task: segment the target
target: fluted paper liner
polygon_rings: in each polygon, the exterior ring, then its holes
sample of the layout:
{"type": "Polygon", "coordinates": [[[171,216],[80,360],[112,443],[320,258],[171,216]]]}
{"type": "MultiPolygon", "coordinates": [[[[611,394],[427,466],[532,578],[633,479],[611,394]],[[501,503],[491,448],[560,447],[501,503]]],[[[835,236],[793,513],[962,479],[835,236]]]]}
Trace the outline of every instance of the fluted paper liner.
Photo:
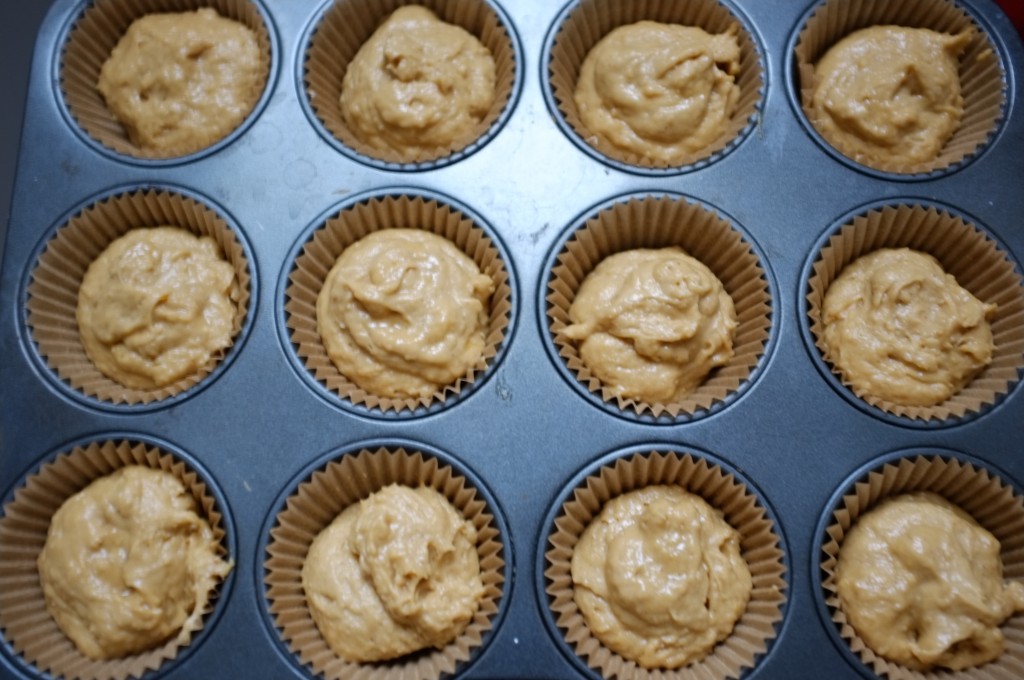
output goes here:
{"type": "MultiPolygon", "coordinates": [[[[44,545],[52,516],[66,500],[96,480],[126,466],[140,465],[170,473],[182,481],[196,501],[197,511],[211,526],[222,557],[228,558],[221,512],[203,480],[181,460],[152,445],[124,440],[86,443],[58,456],[25,479],[23,485],[15,491],[13,500],[4,506],[0,524],[0,628],[15,652],[40,672],[71,680],[124,680],[130,677],[137,678],[174,658],[183,647],[176,636],[152,650],[110,661],[94,661],[83,655],[58,627],[46,608],[36,561],[44,545]]],[[[191,640],[202,627],[204,622],[201,618],[187,634],[191,640]]],[[[206,614],[212,611],[219,590],[210,593],[206,614]]]]}
{"type": "Polygon", "coordinates": [[[787,589],[785,557],[774,523],[755,495],[732,474],[700,457],[687,453],[653,452],[618,459],[586,478],[563,505],[549,536],[545,572],[548,601],[567,642],[586,664],[606,677],[621,680],[719,680],[738,677],[756,664],[777,634],[777,627],[782,618],[787,589]],[[718,644],[702,659],[675,670],[647,670],[606,647],[590,632],[574,600],[571,566],[573,551],[582,533],[609,500],[625,493],[651,485],[677,485],[698,496],[723,513],[726,521],[741,534],[740,551],[751,572],[753,587],[748,605],[729,636],[718,644]]]}
{"type": "Polygon", "coordinates": [[[359,154],[382,161],[401,164],[435,162],[457,153],[487,135],[512,100],[517,68],[515,49],[509,26],[504,25],[499,14],[483,0],[381,0],[377,2],[359,2],[355,0],[337,0],[325,13],[306,47],[303,82],[311,107],[321,123],[336,139],[359,154]],[[450,145],[422,151],[411,161],[391,149],[377,149],[361,142],[345,123],[341,110],[340,99],[345,72],[358,51],[380,25],[398,8],[410,4],[417,4],[432,10],[441,21],[461,27],[477,38],[488,49],[495,61],[495,98],[487,114],[476,126],[475,133],[450,145]]]}
{"type": "Polygon", "coordinates": [[[566,242],[550,274],[546,295],[549,329],[559,356],[587,389],[625,411],[671,416],[690,415],[724,400],[748,380],[765,352],[771,329],[772,302],[766,272],[745,237],[728,221],[708,208],[679,198],[648,196],[617,203],[593,216],[566,242]],[[732,299],[739,324],[733,335],[734,355],[727,364],[712,371],[698,388],[680,403],[648,403],[616,396],[593,375],[581,359],[575,342],[562,333],[570,323],[568,312],[584,279],[604,258],[622,251],[641,248],[660,248],[678,246],[705,265],[717,276],[732,299]]]}
{"type": "Polygon", "coordinates": [[[251,108],[257,103],[269,79],[271,63],[271,46],[270,31],[256,5],[250,0],[93,0],[86,7],[70,32],[60,58],[60,88],[69,112],[78,124],[91,138],[117,153],[141,159],[165,159],[191,154],[216,143],[220,139],[211,139],[197,148],[185,148],[162,150],[143,149],[132,142],[121,124],[107,106],[97,87],[102,66],[132,22],[148,14],[192,11],[209,6],[222,16],[245,25],[255,33],[262,57],[261,66],[263,73],[260,88],[251,94],[251,108]]]}
{"type": "Polygon", "coordinates": [[[820,576],[826,602],[841,636],[860,659],[877,675],[894,680],[1018,680],[1024,672],[1024,613],[1017,612],[1001,626],[1006,644],[1003,654],[991,663],[957,672],[941,669],[926,672],[916,671],[889,661],[875,654],[855,632],[842,609],[837,592],[835,570],[844,538],[859,517],[887,498],[906,493],[929,491],[942,496],[965,511],[1000,541],[1005,579],[1024,580],[1024,501],[1009,485],[987,470],[951,456],[919,455],[881,465],[854,483],[832,511],[831,522],[823,539],[820,576]]]}
{"type": "Polygon", "coordinates": [[[270,613],[281,637],[295,655],[297,661],[328,680],[359,678],[366,680],[436,680],[445,674],[451,674],[481,646],[484,637],[491,628],[504,593],[505,539],[498,530],[492,511],[468,480],[438,459],[413,450],[380,447],[343,455],[316,471],[298,486],[277,516],[266,551],[264,584],[270,613]],[[484,595],[472,619],[462,634],[442,649],[430,648],[389,661],[377,663],[352,663],[338,656],[328,647],[311,616],[301,580],[301,572],[310,544],[346,508],[357,503],[390,484],[431,487],[441,493],[477,531],[477,545],[484,595]]]}
{"type": "Polygon", "coordinates": [[[1019,379],[1024,366],[1024,289],[1020,275],[1006,253],[982,231],[962,218],[937,207],[917,204],[896,204],[874,209],[856,217],[834,234],[816,257],[806,293],[810,330],[816,346],[825,355],[824,328],[821,311],[828,288],[846,266],[859,257],[879,249],[905,247],[932,255],[959,284],[983,302],[997,304],[997,310],[990,322],[995,347],[991,363],[963,389],[944,402],[931,407],[902,405],[854,390],[836,366],[829,364],[832,371],[846,387],[867,403],[890,414],[911,419],[940,421],[972,415],[993,404],[1008,392],[1019,379]]]}
{"type": "Polygon", "coordinates": [[[582,0],[566,16],[552,45],[546,72],[557,107],[567,124],[590,146],[613,160],[646,168],[664,168],[690,165],[714,156],[740,140],[756,122],[764,95],[765,73],[755,41],[748,29],[729,9],[715,0],[632,2],[619,2],[615,0],[582,0]],[[740,47],[740,67],[736,80],[740,93],[736,109],[721,136],[704,148],[670,165],[666,161],[648,158],[619,148],[588,130],[580,118],[574,95],[582,64],[590,50],[606,35],[615,28],[635,23],[642,20],[697,27],[711,34],[723,34],[735,26],[740,47]]]}
{"type": "Polygon", "coordinates": [[[946,169],[973,155],[992,138],[1003,116],[1006,99],[1006,77],[996,49],[989,35],[956,3],[950,0],[916,0],[912,2],[894,2],[890,0],[827,0],[816,9],[801,29],[794,50],[797,85],[804,115],[811,124],[820,129],[810,105],[817,84],[813,68],[832,45],[856,30],[877,25],[894,25],[911,28],[923,28],[952,35],[970,31],[973,37],[960,57],[960,80],[964,111],[958,128],[933,161],[909,164],[873,161],[831,140],[826,140],[841,153],[862,165],[882,171],[901,174],[920,174],[946,169]]]}
{"type": "Polygon", "coordinates": [[[184,229],[199,236],[209,236],[216,241],[224,258],[234,266],[236,276],[235,311],[232,328],[233,343],[237,340],[248,313],[250,293],[250,266],[240,241],[226,221],[211,208],[190,197],[162,189],[139,189],[104,198],[77,213],[56,231],[35,264],[28,287],[27,314],[28,329],[40,355],[60,379],[85,396],[113,404],[146,404],[174,396],[201,382],[230,351],[230,346],[216,352],[200,370],[165,387],[152,390],[127,388],[102,374],[87,356],[82,345],[76,314],[79,289],[87,268],[111,242],[133,229],[168,225],[184,229]]]}
{"type": "Polygon", "coordinates": [[[512,294],[508,269],[498,250],[484,230],[455,208],[431,199],[412,195],[381,195],[345,208],[314,232],[295,261],[286,292],[285,309],[291,343],[311,374],[330,391],[353,404],[395,412],[410,411],[455,398],[467,386],[483,374],[504,343],[512,307],[512,294]],[[431,395],[419,399],[383,397],[361,389],[342,374],[329,357],[317,328],[316,302],[327,276],[344,249],[370,233],[387,228],[407,228],[422,229],[446,238],[468,255],[496,285],[489,304],[489,319],[481,358],[465,375],[431,395]]]}

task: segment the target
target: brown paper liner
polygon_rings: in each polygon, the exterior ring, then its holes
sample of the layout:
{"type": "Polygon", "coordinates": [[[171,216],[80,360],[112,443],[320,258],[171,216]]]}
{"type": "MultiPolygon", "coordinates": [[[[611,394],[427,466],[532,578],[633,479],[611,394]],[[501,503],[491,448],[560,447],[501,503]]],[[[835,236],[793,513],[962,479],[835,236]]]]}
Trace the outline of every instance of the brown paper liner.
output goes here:
{"type": "MultiPolygon", "coordinates": [[[[83,655],[58,627],[46,608],[36,561],[44,545],[52,516],[66,500],[96,480],[126,466],[139,465],[165,471],[180,479],[195,499],[198,513],[211,524],[221,557],[228,558],[221,512],[203,480],[182,461],[152,445],[128,441],[99,441],[80,446],[61,454],[28,477],[14,495],[14,500],[4,506],[0,524],[0,628],[16,653],[41,672],[72,680],[124,680],[130,677],[142,677],[145,672],[156,669],[176,656],[184,645],[175,637],[158,647],[148,651],[114,660],[94,661],[83,655]]],[[[213,591],[205,613],[210,614],[219,592],[213,591]]],[[[201,619],[188,633],[191,640],[203,626],[201,619]]]]}
{"type": "Polygon", "coordinates": [[[555,102],[566,123],[590,146],[613,160],[646,168],[664,168],[690,165],[713,156],[737,140],[755,120],[762,102],[765,76],[755,40],[742,21],[716,0],[696,0],[689,2],[674,2],[667,0],[641,3],[610,0],[582,0],[565,18],[552,45],[547,71],[555,102]],[[665,161],[649,158],[618,148],[605,139],[589,131],[580,119],[574,95],[582,64],[590,50],[614,28],[635,23],[642,20],[698,27],[712,34],[722,34],[734,26],[738,29],[737,36],[740,46],[740,70],[736,81],[741,91],[737,107],[723,134],[708,146],[671,165],[665,161]]]}
{"type": "Polygon", "coordinates": [[[509,27],[504,25],[499,14],[483,0],[381,0],[377,2],[358,2],[354,0],[337,0],[327,10],[313,33],[306,49],[303,81],[310,104],[316,116],[329,133],[347,147],[364,156],[391,163],[427,163],[437,161],[460,151],[488,133],[510,102],[513,95],[517,68],[515,49],[509,27]],[[454,144],[421,152],[411,160],[390,149],[377,149],[361,142],[345,123],[341,110],[340,99],[343,78],[350,62],[376,29],[398,8],[410,4],[418,4],[431,10],[444,22],[462,27],[477,38],[491,53],[496,66],[495,98],[489,111],[468,139],[456,140],[454,144]]]}
{"type": "Polygon", "coordinates": [[[491,510],[468,480],[437,459],[416,451],[383,447],[342,456],[313,473],[287,500],[270,533],[264,579],[269,609],[281,637],[295,655],[298,662],[330,680],[359,677],[368,680],[436,680],[444,674],[451,674],[481,646],[483,638],[492,627],[503,596],[506,540],[500,533],[491,510]],[[442,649],[428,649],[387,662],[364,664],[349,662],[336,655],[326,644],[310,614],[301,579],[301,573],[305,558],[314,539],[342,510],[390,484],[431,487],[446,497],[476,529],[481,576],[485,591],[476,613],[462,634],[442,649]]]}
{"type": "Polygon", "coordinates": [[[310,373],[329,390],[352,404],[396,412],[430,406],[455,397],[467,386],[484,373],[504,342],[512,307],[512,293],[508,269],[491,239],[483,230],[455,208],[424,197],[404,195],[381,195],[345,208],[314,232],[295,261],[286,292],[285,309],[291,342],[310,373]],[[476,263],[480,270],[494,281],[495,290],[491,297],[488,325],[483,352],[477,363],[458,380],[431,395],[418,399],[403,399],[384,397],[366,392],[340,373],[327,354],[317,327],[316,308],[317,298],[334,263],[344,249],[370,233],[387,228],[414,228],[431,232],[450,240],[476,263]]]}
{"type": "Polygon", "coordinates": [[[642,414],[649,411],[654,417],[690,415],[724,400],[747,380],[764,354],[771,330],[772,303],[766,272],[743,235],[725,219],[705,207],[675,198],[649,196],[615,204],[588,219],[565,244],[550,275],[547,297],[549,326],[556,349],[568,367],[589,390],[622,409],[642,414]],[[728,364],[712,371],[701,385],[683,401],[676,403],[647,403],[613,395],[589,370],[580,358],[576,344],[562,333],[570,323],[568,312],[583,281],[604,258],[622,251],[640,248],[660,248],[678,246],[708,267],[720,280],[733,301],[739,325],[733,336],[734,355],[728,364]]]}
{"type": "Polygon", "coordinates": [[[236,342],[247,317],[250,297],[250,267],[240,240],[226,221],[212,209],[187,196],[160,189],[140,189],[111,196],[94,203],[73,216],[51,238],[34,267],[28,287],[27,316],[28,329],[40,355],[60,379],[85,396],[113,404],[147,404],[177,395],[201,382],[230,351],[230,347],[220,350],[197,372],[165,387],[153,390],[129,389],[102,374],[87,356],[81,342],[76,315],[79,288],[90,264],[109,244],[132,229],[167,225],[181,228],[200,236],[210,236],[216,241],[222,254],[235,268],[237,289],[235,301],[237,309],[233,322],[232,337],[236,342]]]}
{"type": "Polygon", "coordinates": [[[777,634],[777,625],[782,619],[787,590],[785,556],[774,523],[751,490],[731,473],[696,455],[653,451],[618,459],[589,476],[574,491],[571,499],[565,502],[550,534],[546,554],[546,592],[558,626],[577,655],[606,678],[621,680],[719,680],[739,677],[744,670],[752,668],[777,634]],[[748,605],[729,636],[713,648],[706,657],[676,670],[647,670],[606,647],[590,632],[575,602],[571,571],[573,550],[584,530],[610,499],[650,485],[677,485],[698,496],[723,513],[725,520],[741,534],[741,553],[751,572],[753,587],[748,605]]]}
{"type": "Polygon", "coordinates": [[[807,291],[808,321],[816,347],[825,355],[824,330],[820,312],[828,288],[846,266],[861,256],[882,248],[906,247],[932,255],[959,284],[983,302],[997,304],[997,310],[990,322],[995,346],[991,363],[963,389],[944,402],[931,407],[903,405],[856,391],[835,365],[828,365],[846,387],[868,404],[896,416],[925,421],[965,417],[993,404],[1017,382],[1024,365],[1024,286],[1012,262],[997,244],[976,227],[957,216],[936,207],[920,205],[891,205],[870,210],[849,222],[830,238],[815,260],[807,291]]]}
{"type": "Polygon", "coordinates": [[[920,455],[912,458],[906,457],[877,467],[852,485],[834,510],[821,547],[821,577],[826,602],[842,637],[865,664],[878,675],[893,680],[982,680],[1018,680],[1024,667],[1024,613],[1016,613],[1001,626],[1007,643],[1004,653],[993,662],[961,671],[936,670],[928,672],[915,671],[877,656],[849,624],[837,594],[835,570],[844,537],[860,516],[887,498],[917,491],[929,491],[939,494],[968,513],[999,540],[1005,579],[1024,579],[1024,500],[1007,484],[985,469],[952,457],[933,455],[920,455]]]}
{"type": "Polygon", "coordinates": [[[223,17],[239,22],[254,31],[261,51],[263,75],[260,88],[251,95],[251,105],[255,106],[269,80],[272,57],[270,31],[256,5],[249,0],[92,0],[82,13],[69,33],[60,58],[60,80],[61,92],[70,114],[85,133],[105,147],[120,154],[141,159],[165,159],[191,154],[216,143],[219,139],[212,139],[198,147],[163,150],[142,149],[132,142],[121,124],[107,106],[97,87],[102,66],[132,22],[148,14],[192,11],[205,7],[212,7],[223,17]]]}
{"type": "Polygon", "coordinates": [[[889,0],[826,0],[810,17],[799,33],[794,51],[797,83],[804,115],[817,129],[821,130],[810,107],[816,84],[814,66],[832,45],[856,30],[876,25],[891,25],[927,29],[950,34],[973,31],[972,39],[960,57],[960,81],[965,109],[959,127],[936,158],[931,162],[908,164],[873,161],[850,149],[828,140],[840,153],[865,166],[886,172],[902,174],[921,174],[946,169],[972,155],[990,140],[1003,116],[1006,96],[1005,73],[992,40],[963,9],[950,0],[916,0],[912,2],[893,2],[889,0]]]}

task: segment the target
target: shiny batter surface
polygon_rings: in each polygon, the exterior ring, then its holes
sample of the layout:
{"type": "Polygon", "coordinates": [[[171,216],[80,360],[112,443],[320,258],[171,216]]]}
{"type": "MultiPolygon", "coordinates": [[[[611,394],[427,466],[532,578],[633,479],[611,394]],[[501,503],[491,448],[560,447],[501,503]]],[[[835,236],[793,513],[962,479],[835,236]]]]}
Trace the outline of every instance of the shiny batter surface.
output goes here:
{"type": "Polygon", "coordinates": [[[157,389],[193,374],[205,365],[214,353],[231,345],[237,286],[233,266],[221,258],[217,244],[209,237],[199,237],[175,226],[132,230],[109,245],[87,269],[79,291],[77,318],[82,343],[87,355],[103,374],[124,386],[135,389],[157,389]]]}
{"type": "Polygon", "coordinates": [[[172,154],[182,154],[198,150],[224,137],[244,120],[260,95],[263,73],[260,50],[255,34],[243,24],[221,17],[210,7],[193,12],[147,15],[133,22],[101,69],[98,87],[108,106],[125,128],[133,143],[144,149],[172,154]]]}
{"type": "Polygon", "coordinates": [[[727,637],[745,610],[753,586],[749,568],[740,553],[740,534],[701,498],[674,486],[651,486],[611,499],[587,527],[574,549],[571,566],[575,600],[591,632],[607,647],[646,668],[677,668],[704,657],[716,644],[727,637]]]}
{"type": "Polygon", "coordinates": [[[683,399],[700,385],[710,371],[727,363],[733,355],[732,336],[738,324],[732,300],[718,279],[707,267],[678,248],[628,250],[606,257],[584,280],[569,310],[570,325],[563,332],[578,343],[580,357],[589,369],[615,396],[631,398],[651,403],[669,403],[683,399]]]}
{"type": "Polygon", "coordinates": [[[379,396],[394,398],[420,398],[430,396],[465,375],[482,356],[489,316],[489,300],[495,285],[464,252],[442,236],[416,229],[386,229],[373,232],[344,250],[329,273],[317,300],[317,326],[329,357],[343,375],[364,390],[379,396]]]}
{"type": "Polygon", "coordinates": [[[53,517],[37,563],[48,612],[81,652],[92,659],[112,659],[146,651],[178,635],[182,644],[187,643],[189,635],[199,624],[215,585],[228,574],[232,566],[217,554],[217,542],[208,523],[197,514],[195,501],[179,479],[163,471],[131,465],[99,479],[67,500],[53,517]]]}
{"type": "Polygon", "coordinates": [[[740,90],[734,79],[739,71],[740,48],[734,32],[712,35],[696,27],[642,21],[614,29],[593,47],[583,62],[574,96],[581,120],[588,130],[620,149],[649,159],[673,164],[713,142],[723,134],[739,100],[740,90]]]}
{"type": "Polygon", "coordinates": [[[827,291],[822,310],[826,359],[836,365],[855,391],[905,405],[930,406],[947,400],[961,389],[991,362],[994,344],[988,320],[996,311],[995,305],[983,303],[958,285],[954,277],[945,273],[940,264],[930,255],[904,248],[879,250],[859,258],[844,269],[827,291]]]}
{"type": "Polygon", "coordinates": [[[405,161],[415,160],[420,154],[434,152],[440,148],[465,146],[474,139],[495,98],[495,61],[487,48],[474,36],[460,27],[445,23],[424,7],[411,5],[399,8],[383,23],[360,49],[349,65],[344,77],[340,102],[344,122],[361,142],[375,149],[397,152],[405,161]]]}
{"type": "Polygon", "coordinates": [[[442,648],[461,634],[474,615],[484,592],[477,555],[475,530],[439,492],[427,487],[411,488],[392,484],[345,510],[313,541],[302,570],[302,581],[313,619],[329,647],[342,658],[356,663],[389,660],[428,647],[442,648]]]}
{"type": "Polygon", "coordinates": [[[958,670],[992,661],[1004,650],[1004,637],[998,626],[1016,612],[1024,611],[1024,584],[1003,581],[999,541],[959,508],[933,493],[915,493],[889,499],[859,518],[842,543],[836,571],[838,592],[843,609],[858,635],[880,656],[918,671],[940,667],[958,670]]]}
{"type": "Polygon", "coordinates": [[[815,125],[824,137],[846,155],[859,155],[869,162],[911,164],[934,160],[957,128],[963,113],[958,57],[970,40],[970,34],[949,35],[928,30],[893,26],[877,26],[856,31],[833,46],[815,66],[816,86],[811,103],[815,125]]]}

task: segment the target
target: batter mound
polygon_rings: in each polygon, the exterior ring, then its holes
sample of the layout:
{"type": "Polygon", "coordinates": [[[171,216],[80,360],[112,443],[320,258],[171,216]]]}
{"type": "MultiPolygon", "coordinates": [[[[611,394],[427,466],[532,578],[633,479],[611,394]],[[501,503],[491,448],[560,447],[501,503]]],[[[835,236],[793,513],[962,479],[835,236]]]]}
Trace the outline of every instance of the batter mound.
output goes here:
{"type": "Polygon", "coordinates": [[[815,66],[816,87],[811,102],[814,125],[827,140],[844,154],[876,163],[915,164],[934,160],[957,128],[963,113],[958,58],[971,39],[970,33],[950,35],[929,30],[894,26],[877,26],[856,31],[833,46],[815,66]]]}
{"type": "Polygon", "coordinates": [[[675,669],[705,657],[718,642],[728,637],[746,607],[753,586],[748,566],[740,554],[740,534],[701,498],[674,486],[651,486],[619,496],[607,502],[597,517],[588,525],[572,553],[571,568],[575,600],[592,634],[613,651],[645,668],[675,669]]]}
{"type": "Polygon", "coordinates": [[[707,267],[678,248],[642,249],[621,252],[605,258],[584,280],[569,310],[570,324],[563,333],[578,344],[580,357],[592,373],[616,396],[652,403],[670,403],[680,401],[696,389],[712,369],[727,364],[733,355],[732,336],[738,325],[732,300],[719,281],[707,267]]]}
{"type": "Polygon", "coordinates": [[[195,501],[181,481],[169,473],[141,466],[128,466],[99,479],[67,500],[54,515],[37,564],[47,609],[60,628],[83,654],[94,660],[112,659],[146,651],[176,636],[181,644],[185,644],[199,626],[214,586],[230,572],[232,565],[217,554],[218,544],[208,523],[197,514],[195,501]]]}
{"type": "Polygon", "coordinates": [[[392,484],[345,510],[313,540],[302,570],[302,581],[313,619],[326,642],[337,655],[351,662],[371,662],[391,659],[429,647],[442,648],[461,634],[474,615],[484,594],[476,546],[476,531],[439,492],[427,487],[411,488],[392,484]]]}
{"type": "Polygon", "coordinates": [[[442,22],[428,9],[418,6],[404,6],[394,12],[360,49],[349,65],[343,80],[340,104],[344,121],[359,141],[376,150],[396,152],[407,163],[424,155],[465,146],[480,134],[480,125],[494,103],[496,74],[493,56],[476,37],[460,27],[442,22]]]}
{"type": "Polygon", "coordinates": [[[988,320],[996,311],[996,305],[983,303],[958,285],[954,277],[945,273],[940,264],[930,255],[904,248],[879,250],[864,256],[847,266],[830,286],[825,296],[822,312],[826,360],[834,364],[858,394],[870,395],[903,405],[930,406],[943,402],[958,392],[989,364],[995,347],[988,320]]]}
{"type": "Polygon", "coordinates": [[[696,27],[642,21],[614,29],[593,47],[583,62],[574,96],[581,120],[588,130],[617,148],[654,161],[677,164],[721,137],[738,104],[740,89],[734,80],[739,71],[740,49],[734,26],[724,34],[712,35],[696,27]]]}
{"type": "Polygon", "coordinates": [[[959,670],[991,661],[1003,653],[1004,637],[998,626],[1016,612],[1024,611],[1024,584],[1003,582],[999,541],[964,512],[936,494],[915,493],[888,499],[859,519],[843,541],[836,570],[838,592],[842,607],[857,633],[873,651],[891,661],[922,672],[937,667],[959,670]]]}
{"type": "Polygon", "coordinates": [[[165,226],[133,230],[111,243],[89,267],[79,290],[77,317],[82,344],[88,357],[105,376],[128,388],[150,390],[169,385],[200,370],[215,353],[230,347],[238,294],[234,267],[221,258],[216,242],[211,237],[199,237],[180,228],[165,226]]]}
{"type": "Polygon", "coordinates": [[[479,360],[484,348],[489,316],[489,300],[495,285],[464,252],[442,236],[416,229],[386,229],[373,232],[344,250],[329,273],[317,299],[317,328],[330,359],[344,376],[364,390],[384,398],[427,398],[464,376],[479,360]]]}
{"type": "Polygon", "coordinates": [[[165,155],[186,154],[208,146],[231,132],[245,119],[259,97],[263,84],[261,53],[255,34],[243,24],[221,17],[210,7],[193,12],[147,15],[133,22],[101,69],[98,88],[109,108],[121,123],[136,146],[165,155]]]}

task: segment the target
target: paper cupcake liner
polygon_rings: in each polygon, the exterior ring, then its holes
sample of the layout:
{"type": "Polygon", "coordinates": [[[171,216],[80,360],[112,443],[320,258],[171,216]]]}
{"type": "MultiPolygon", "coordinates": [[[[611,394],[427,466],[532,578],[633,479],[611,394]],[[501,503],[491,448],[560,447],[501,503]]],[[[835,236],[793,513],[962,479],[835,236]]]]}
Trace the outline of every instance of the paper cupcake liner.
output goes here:
{"type": "Polygon", "coordinates": [[[392,164],[424,164],[440,161],[461,151],[489,134],[512,100],[517,80],[518,63],[511,31],[497,11],[484,0],[424,0],[413,3],[409,0],[382,0],[378,2],[359,2],[355,0],[337,0],[327,9],[311,36],[306,49],[302,78],[305,91],[313,113],[329,134],[345,147],[365,157],[392,164]],[[380,25],[398,8],[409,4],[418,4],[431,10],[444,22],[462,27],[477,38],[490,52],[495,62],[495,99],[489,111],[469,138],[458,140],[453,144],[422,152],[410,161],[394,151],[378,149],[362,143],[347,126],[342,115],[340,101],[343,79],[348,66],[358,51],[380,25]]]}
{"type": "Polygon", "coordinates": [[[995,346],[991,363],[963,389],[944,402],[931,407],[903,405],[856,391],[835,365],[827,364],[839,381],[864,402],[888,414],[919,421],[942,421],[974,415],[997,402],[1017,383],[1024,368],[1024,284],[1012,261],[991,238],[972,224],[940,207],[916,204],[894,204],[871,209],[851,220],[830,237],[814,261],[806,289],[807,319],[814,344],[824,358],[825,348],[821,310],[828,288],[846,266],[861,256],[882,248],[906,247],[932,255],[959,284],[983,302],[997,304],[997,310],[990,322],[995,346]]]}
{"type": "Polygon", "coordinates": [[[35,264],[27,290],[27,328],[41,358],[57,377],[78,393],[101,402],[117,405],[149,404],[175,396],[195,386],[210,374],[231,349],[227,347],[214,354],[199,371],[168,386],[152,390],[127,388],[102,374],[87,356],[82,344],[76,317],[79,289],[87,268],[109,244],[132,229],[167,225],[181,228],[200,236],[209,236],[216,241],[224,258],[235,267],[237,310],[232,324],[232,336],[235,343],[248,315],[251,282],[250,267],[244,248],[229,224],[211,208],[188,196],[159,188],[140,188],[102,198],[72,216],[51,238],[35,264]]]}
{"type": "MultiPolygon", "coordinates": [[[[211,525],[221,556],[228,557],[221,511],[202,478],[183,461],[151,444],[122,440],[118,441],[98,441],[77,446],[43,465],[14,492],[13,500],[6,504],[0,517],[0,628],[14,652],[37,671],[70,680],[125,680],[130,677],[138,678],[175,658],[183,647],[176,636],[162,645],[148,651],[114,660],[96,661],[84,656],[58,627],[46,608],[36,561],[44,545],[52,516],[67,499],[96,480],[126,466],[139,465],[165,471],[180,479],[196,500],[197,510],[211,525]]],[[[205,622],[205,616],[189,630],[189,645],[205,622]]],[[[213,591],[205,615],[211,613],[219,592],[213,591]]]]}
{"type": "Polygon", "coordinates": [[[956,672],[941,669],[928,672],[915,671],[880,657],[871,650],[848,622],[837,595],[835,570],[844,538],[859,517],[887,498],[905,493],[929,491],[942,496],[965,511],[1000,541],[1005,579],[1024,580],[1024,501],[1009,484],[979,465],[948,455],[929,454],[902,457],[880,465],[856,480],[830,511],[829,523],[821,539],[820,576],[826,605],[839,635],[857,657],[877,675],[894,680],[1014,680],[1020,678],[1024,662],[1024,613],[1016,613],[1001,626],[1006,642],[1004,653],[992,663],[956,672]]]}
{"type": "Polygon", "coordinates": [[[626,412],[672,417],[691,416],[725,400],[747,382],[767,350],[772,324],[772,300],[766,271],[745,237],[729,221],[704,206],[671,196],[635,197],[616,203],[587,219],[564,245],[551,271],[546,296],[548,324],[555,348],[569,370],[586,389],[626,412]],[[648,403],[616,396],[595,377],[580,358],[576,344],[562,333],[570,323],[569,310],[584,279],[604,258],[622,251],[640,248],[659,248],[678,246],[708,267],[720,280],[733,301],[739,325],[733,336],[734,355],[728,364],[712,371],[700,386],[684,400],[676,403],[648,403]]]}
{"type": "Polygon", "coordinates": [[[413,450],[380,447],[343,455],[314,472],[288,497],[271,530],[264,566],[264,582],[270,615],[281,639],[293,653],[298,663],[329,680],[360,678],[364,680],[436,680],[445,674],[452,674],[481,647],[484,637],[493,626],[504,592],[505,544],[492,511],[469,480],[438,459],[413,450]],[[390,484],[431,487],[446,497],[466,520],[473,524],[477,532],[477,545],[484,595],[474,616],[463,633],[442,649],[429,648],[391,661],[375,663],[353,663],[340,658],[328,647],[311,616],[302,584],[301,571],[310,546],[315,538],[342,510],[390,484]]]}
{"type": "Polygon", "coordinates": [[[510,322],[512,307],[511,281],[508,268],[495,244],[484,230],[456,208],[424,196],[394,194],[376,196],[346,207],[330,218],[312,234],[296,259],[288,279],[284,309],[291,343],[311,376],[344,401],[367,408],[396,413],[430,407],[455,398],[486,371],[504,343],[510,322]],[[329,357],[317,328],[316,309],[317,298],[332,267],[343,250],[370,233],[389,228],[407,228],[422,229],[448,239],[474,261],[483,273],[494,281],[495,289],[490,301],[489,319],[483,352],[477,363],[458,380],[431,395],[419,399],[382,397],[363,390],[341,373],[329,357]]]}
{"type": "Polygon", "coordinates": [[[256,105],[269,79],[272,60],[270,30],[256,4],[250,0],[93,0],[87,6],[70,31],[60,57],[60,90],[70,115],[88,136],[106,148],[123,155],[140,159],[166,159],[194,153],[214,144],[220,140],[212,140],[200,147],[163,150],[142,149],[132,142],[121,124],[107,106],[97,87],[102,66],[132,22],[148,14],[192,11],[205,7],[214,8],[221,16],[239,22],[255,32],[262,56],[261,65],[263,72],[261,88],[252,94],[252,108],[256,105]]]}
{"type": "Polygon", "coordinates": [[[960,5],[950,0],[916,0],[912,2],[892,2],[888,0],[826,0],[817,7],[799,32],[794,50],[797,83],[803,115],[816,128],[820,129],[810,105],[817,84],[813,67],[832,45],[856,30],[876,25],[895,25],[914,28],[924,28],[953,35],[972,30],[974,36],[960,57],[960,79],[964,110],[959,127],[946,144],[937,158],[930,162],[909,164],[873,161],[831,140],[825,140],[843,155],[862,165],[885,172],[900,174],[920,174],[948,169],[973,155],[991,139],[1003,117],[1006,100],[1006,76],[995,46],[990,37],[960,5]]]}
{"type": "Polygon", "coordinates": [[[569,646],[586,664],[606,678],[621,680],[719,680],[739,677],[746,670],[753,668],[775,638],[787,597],[785,554],[774,522],[754,493],[732,473],[694,454],[652,451],[621,458],[603,466],[580,483],[562,506],[549,535],[545,555],[545,591],[557,625],[569,646]],[[729,636],[714,647],[706,657],[676,670],[646,669],[605,647],[589,630],[575,602],[571,571],[573,550],[584,530],[609,500],[625,493],[651,485],[677,485],[698,496],[723,513],[725,520],[741,534],[740,551],[751,572],[753,587],[748,605],[729,636]]]}
{"type": "Polygon", "coordinates": [[[757,43],[746,25],[726,6],[715,0],[696,0],[688,2],[674,2],[670,0],[654,0],[650,2],[618,2],[614,0],[581,0],[569,11],[557,32],[550,50],[547,74],[555,105],[567,125],[588,145],[612,160],[643,168],[662,168],[688,166],[709,158],[721,152],[740,138],[753,124],[759,112],[764,94],[765,74],[757,43]],[[671,165],[665,161],[647,158],[618,148],[588,130],[580,118],[574,95],[582,64],[590,50],[607,34],[618,27],[635,23],[642,20],[698,27],[712,34],[721,34],[735,26],[738,30],[737,36],[740,46],[740,70],[736,81],[741,91],[737,107],[722,135],[706,147],[671,165]]]}

